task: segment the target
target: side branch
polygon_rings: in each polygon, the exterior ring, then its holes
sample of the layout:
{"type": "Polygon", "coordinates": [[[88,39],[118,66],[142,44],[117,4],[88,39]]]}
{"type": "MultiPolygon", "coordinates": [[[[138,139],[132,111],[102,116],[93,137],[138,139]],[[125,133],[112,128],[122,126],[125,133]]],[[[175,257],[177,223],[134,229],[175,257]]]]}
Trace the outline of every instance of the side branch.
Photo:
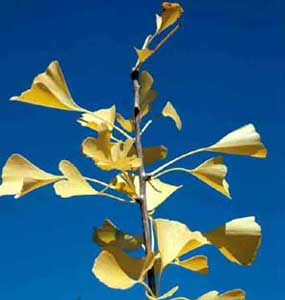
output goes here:
{"type": "MultiPolygon", "coordinates": [[[[140,206],[143,229],[144,238],[146,249],[146,255],[152,252],[152,238],[150,224],[148,216],[147,206],[146,199],[146,182],[147,178],[143,162],[143,152],[141,138],[141,127],[140,104],[139,93],[140,89],[139,80],[139,74],[138,70],[134,69],[131,73],[131,78],[133,83],[134,103],[134,114],[135,136],[135,145],[137,156],[141,159],[142,163],[139,169],[139,180],[140,194],[137,200],[140,206]]],[[[154,270],[152,268],[148,273],[148,280],[149,286],[155,296],[156,294],[156,290],[154,270]]]]}

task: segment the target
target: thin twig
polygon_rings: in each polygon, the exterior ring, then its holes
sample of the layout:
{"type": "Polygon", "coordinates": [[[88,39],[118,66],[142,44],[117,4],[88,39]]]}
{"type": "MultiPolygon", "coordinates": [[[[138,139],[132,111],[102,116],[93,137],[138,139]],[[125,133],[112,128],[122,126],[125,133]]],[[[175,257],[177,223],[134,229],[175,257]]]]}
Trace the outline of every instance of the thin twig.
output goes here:
{"type": "Polygon", "coordinates": [[[153,177],[153,178],[157,178],[168,173],[176,171],[180,171],[189,173],[189,169],[183,168],[182,168],[176,167],[178,168],[173,168],[167,169],[159,173],[158,173],[154,176],[153,177]]]}
{"type": "Polygon", "coordinates": [[[195,149],[197,150],[190,151],[175,158],[159,167],[153,171],[148,175],[153,176],[159,173],[166,168],[171,165],[175,163],[180,160],[192,155],[205,151],[205,148],[201,148],[199,149],[195,149]]]}

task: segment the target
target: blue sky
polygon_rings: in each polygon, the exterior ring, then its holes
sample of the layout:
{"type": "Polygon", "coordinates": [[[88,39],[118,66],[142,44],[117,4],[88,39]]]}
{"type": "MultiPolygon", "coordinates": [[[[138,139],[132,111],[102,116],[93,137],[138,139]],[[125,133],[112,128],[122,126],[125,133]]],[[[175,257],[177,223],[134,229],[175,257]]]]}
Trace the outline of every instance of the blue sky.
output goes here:
{"type": "MultiPolygon", "coordinates": [[[[240,287],[245,289],[250,300],[283,299],[282,279],[285,275],[282,254],[285,244],[283,231],[285,222],[284,186],[285,148],[284,136],[285,58],[285,2],[281,0],[218,0],[188,1],[180,1],[185,10],[182,29],[145,66],[155,79],[155,87],[160,94],[153,111],[159,111],[167,100],[172,101],[183,120],[183,131],[178,133],[169,120],[160,120],[145,136],[144,145],[163,144],[167,146],[172,157],[194,148],[210,144],[230,131],[250,122],[254,123],[269,151],[269,157],[265,160],[243,157],[226,156],[226,162],[229,168],[228,179],[233,197],[230,201],[193,178],[180,173],[163,178],[170,183],[184,183],[184,189],[180,190],[157,210],[157,216],[179,220],[188,224],[192,229],[207,230],[234,218],[255,215],[263,228],[263,242],[255,264],[250,268],[229,263],[214,249],[204,249],[200,252],[209,255],[211,271],[207,277],[170,267],[163,278],[163,290],[180,284],[180,295],[193,298],[213,288],[221,291],[240,287]]],[[[126,115],[131,113],[132,97],[129,71],[135,60],[133,46],[140,46],[145,36],[154,29],[154,14],[160,10],[160,1],[101,1],[10,0],[0,2],[0,65],[1,69],[0,110],[0,162],[2,166],[11,153],[21,153],[46,171],[57,173],[57,163],[62,159],[67,159],[79,166],[84,174],[108,180],[108,176],[95,168],[91,161],[80,154],[80,145],[84,138],[93,134],[88,129],[79,127],[77,114],[7,101],[9,97],[17,94],[29,87],[34,76],[44,70],[53,58],[60,61],[74,99],[81,105],[94,110],[116,104],[119,111],[126,115]]],[[[142,288],[136,287],[126,292],[108,289],[97,281],[91,273],[91,267],[99,249],[91,242],[92,228],[100,225],[106,216],[125,231],[140,233],[139,211],[137,207],[124,205],[111,200],[88,197],[63,200],[54,196],[52,187],[45,187],[16,201],[8,196],[0,199],[0,299],[10,300],[23,299],[60,300],[75,299],[80,295],[82,300],[103,299],[142,299],[142,288]]],[[[201,155],[184,161],[185,166],[194,167],[209,155],[201,155]]]]}

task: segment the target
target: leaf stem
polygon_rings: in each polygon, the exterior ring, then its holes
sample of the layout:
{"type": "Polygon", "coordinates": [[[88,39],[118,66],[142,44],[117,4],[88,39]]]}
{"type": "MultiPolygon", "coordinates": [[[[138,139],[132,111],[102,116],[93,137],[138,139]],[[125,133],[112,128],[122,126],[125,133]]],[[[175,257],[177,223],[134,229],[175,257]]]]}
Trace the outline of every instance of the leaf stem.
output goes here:
{"type": "Polygon", "coordinates": [[[166,168],[171,165],[175,163],[180,160],[192,155],[202,152],[206,149],[205,148],[201,148],[199,149],[195,149],[197,150],[190,151],[175,158],[164,164],[153,171],[148,175],[153,176],[159,173],[166,168]]]}
{"type": "Polygon", "coordinates": [[[134,203],[123,198],[110,194],[102,192],[99,192],[98,195],[104,196],[117,200],[121,202],[134,203]]]}
{"type": "Polygon", "coordinates": [[[105,187],[107,187],[112,189],[112,187],[108,184],[102,181],[98,180],[94,178],[86,177],[83,178],[86,179],[88,181],[90,181],[96,183],[105,187]]]}
{"type": "Polygon", "coordinates": [[[181,171],[189,173],[189,170],[185,168],[181,168],[177,167],[178,168],[173,168],[167,169],[159,173],[154,176],[153,177],[153,178],[157,178],[165,174],[176,171],[181,171]]]}
{"type": "MultiPolygon", "coordinates": [[[[139,91],[140,93],[139,76],[139,72],[135,67],[131,73],[131,77],[133,85],[134,103],[134,114],[133,114],[135,129],[135,148],[138,158],[141,158],[142,163],[139,169],[139,199],[137,199],[138,204],[139,202],[141,213],[141,217],[143,229],[144,240],[146,248],[145,251],[145,255],[152,253],[152,238],[150,222],[148,215],[146,197],[146,182],[147,178],[143,162],[143,151],[141,139],[141,118],[140,98],[139,91]]],[[[152,267],[147,274],[149,287],[154,295],[156,295],[156,287],[154,271],[152,267]]]]}

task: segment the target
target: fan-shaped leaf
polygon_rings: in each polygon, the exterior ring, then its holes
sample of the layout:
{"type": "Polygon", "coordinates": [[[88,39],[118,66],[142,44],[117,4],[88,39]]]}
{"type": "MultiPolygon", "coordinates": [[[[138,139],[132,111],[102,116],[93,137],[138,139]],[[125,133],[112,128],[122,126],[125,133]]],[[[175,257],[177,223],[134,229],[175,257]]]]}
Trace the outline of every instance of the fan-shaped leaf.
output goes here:
{"type": "Polygon", "coordinates": [[[156,18],[156,24],[157,28],[156,32],[159,33],[166,29],[170,26],[174,24],[181,16],[184,11],[180,4],[176,3],[163,2],[162,7],[162,12],[161,16],[157,15],[156,18]]]}
{"type": "Polygon", "coordinates": [[[139,158],[135,155],[128,155],[133,145],[134,141],[128,138],[125,142],[110,143],[110,133],[107,131],[103,131],[99,133],[98,138],[90,138],[85,139],[82,145],[82,152],[88,157],[94,160],[95,164],[100,168],[104,170],[110,170],[115,169],[124,171],[129,170],[134,170],[140,167],[141,162],[139,158]]]}
{"type": "Polygon", "coordinates": [[[101,282],[110,287],[116,289],[127,289],[131,287],[137,283],[143,280],[145,276],[147,271],[153,266],[155,260],[155,256],[153,253],[149,254],[146,258],[141,259],[132,257],[122,252],[117,248],[110,248],[102,251],[96,259],[92,270],[94,274],[101,282]]]}
{"type": "Polygon", "coordinates": [[[19,96],[12,97],[11,100],[14,100],[47,107],[65,110],[82,112],[86,110],[82,108],[75,103],[71,96],[67,85],[64,78],[62,71],[58,62],[56,61],[52,61],[44,73],[39,74],[34,80],[30,89],[24,92],[19,96]]]}
{"type": "Polygon", "coordinates": [[[193,170],[189,170],[190,173],[199,179],[218,191],[223,194],[229,198],[230,198],[229,187],[228,183],[225,179],[225,177],[227,173],[227,168],[224,164],[224,162],[223,157],[216,157],[208,160],[203,163],[194,169],[193,170]]]}
{"type": "Polygon", "coordinates": [[[233,220],[218,228],[214,230],[204,234],[204,235],[211,244],[216,246],[223,255],[231,261],[240,264],[244,265],[248,265],[252,264],[256,256],[257,249],[259,248],[261,239],[261,228],[255,221],[255,217],[246,217],[233,220]]]}
{"type": "MultiPolygon", "coordinates": [[[[183,186],[177,186],[168,184],[163,182],[158,179],[149,179],[151,180],[147,181],[146,187],[147,203],[147,207],[148,211],[152,211],[155,209],[167,199],[173,193],[178,189],[182,187],[183,186]]],[[[139,194],[139,178],[135,176],[134,185],[135,183],[137,193],[139,194]]]]}
{"type": "Polygon", "coordinates": [[[168,117],[172,119],[175,123],[178,130],[181,130],[182,128],[182,123],[180,117],[170,101],[168,101],[166,105],[164,107],[162,111],[162,115],[165,117],[168,117]]]}
{"type": "Polygon", "coordinates": [[[231,154],[242,155],[246,155],[256,157],[263,158],[267,156],[267,151],[260,139],[260,135],[256,132],[255,127],[251,124],[249,124],[231,132],[224,137],[216,143],[206,148],[205,150],[213,152],[219,152],[231,154]]]}
{"type": "Polygon", "coordinates": [[[219,294],[219,292],[215,291],[211,291],[197,298],[197,300],[244,300],[245,298],[245,293],[243,290],[239,289],[234,289],[236,290],[232,290],[219,294]]]}
{"type": "Polygon", "coordinates": [[[116,109],[114,105],[112,107],[105,109],[101,109],[92,113],[84,113],[78,121],[82,126],[85,126],[99,132],[106,130],[106,129],[112,132],[116,114],[116,109]]]}
{"type": "Polygon", "coordinates": [[[191,233],[187,226],[179,222],[167,220],[168,219],[155,219],[154,221],[157,239],[157,243],[159,252],[161,256],[161,271],[169,264],[175,260],[178,257],[180,252],[188,241],[191,239],[191,233]]]}
{"type": "Polygon", "coordinates": [[[194,256],[184,260],[179,260],[175,263],[178,265],[185,268],[195,272],[197,272],[204,275],[208,274],[209,269],[208,264],[208,260],[206,256],[202,255],[198,255],[194,256]]]}
{"type": "Polygon", "coordinates": [[[2,183],[0,187],[0,196],[7,195],[15,195],[16,199],[36,189],[59,180],[62,179],[62,176],[56,176],[45,172],[34,165],[24,157],[18,154],[12,154],[7,161],[2,171],[2,183]]]}
{"type": "Polygon", "coordinates": [[[70,162],[66,160],[64,160],[60,162],[59,167],[60,171],[64,174],[64,179],[59,181],[54,184],[54,188],[57,195],[61,196],[63,198],[68,198],[74,196],[90,195],[94,195],[98,194],[98,190],[97,192],[86,180],[81,174],[77,168],[70,162]]]}
{"type": "MultiPolygon", "coordinates": [[[[155,146],[151,147],[143,148],[143,161],[145,165],[150,165],[159,160],[163,159],[167,157],[168,151],[166,147],[162,145],[158,146],[155,146]]],[[[130,152],[129,155],[135,154],[136,152],[134,147],[133,147],[130,152]]]]}
{"type": "Polygon", "coordinates": [[[260,245],[261,235],[261,228],[255,221],[255,217],[245,217],[236,219],[235,219],[213,230],[206,233],[194,232],[196,236],[188,241],[180,253],[180,256],[204,245],[209,244],[217,247],[222,254],[229,260],[236,263],[244,265],[248,265],[252,264],[256,256],[256,252],[260,245]]]}
{"type": "Polygon", "coordinates": [[[97,243],[100,247],[104,247],[109,246],[117,247],[124,250],[131,251],[139,249],[142,245],[143,239],[141,236],[133,236],[126,233],[117,228],[110,220],[106,219],[101,227],[97,228],[94,232],[93,237],[94,242],[97,243]]]}
{"type": "Polygon", "coordinates": [[[156,91],[152,89],[153,81],[153,79],[151,75],[146,71],[142,71],[140,74],[139,78],[140,90],[140,107],[141,113],[140,111],[141,116],[145,116],[150,110],[151,108],[151,104],[155,99],[157,97],[157,93],[156,91]]]}

